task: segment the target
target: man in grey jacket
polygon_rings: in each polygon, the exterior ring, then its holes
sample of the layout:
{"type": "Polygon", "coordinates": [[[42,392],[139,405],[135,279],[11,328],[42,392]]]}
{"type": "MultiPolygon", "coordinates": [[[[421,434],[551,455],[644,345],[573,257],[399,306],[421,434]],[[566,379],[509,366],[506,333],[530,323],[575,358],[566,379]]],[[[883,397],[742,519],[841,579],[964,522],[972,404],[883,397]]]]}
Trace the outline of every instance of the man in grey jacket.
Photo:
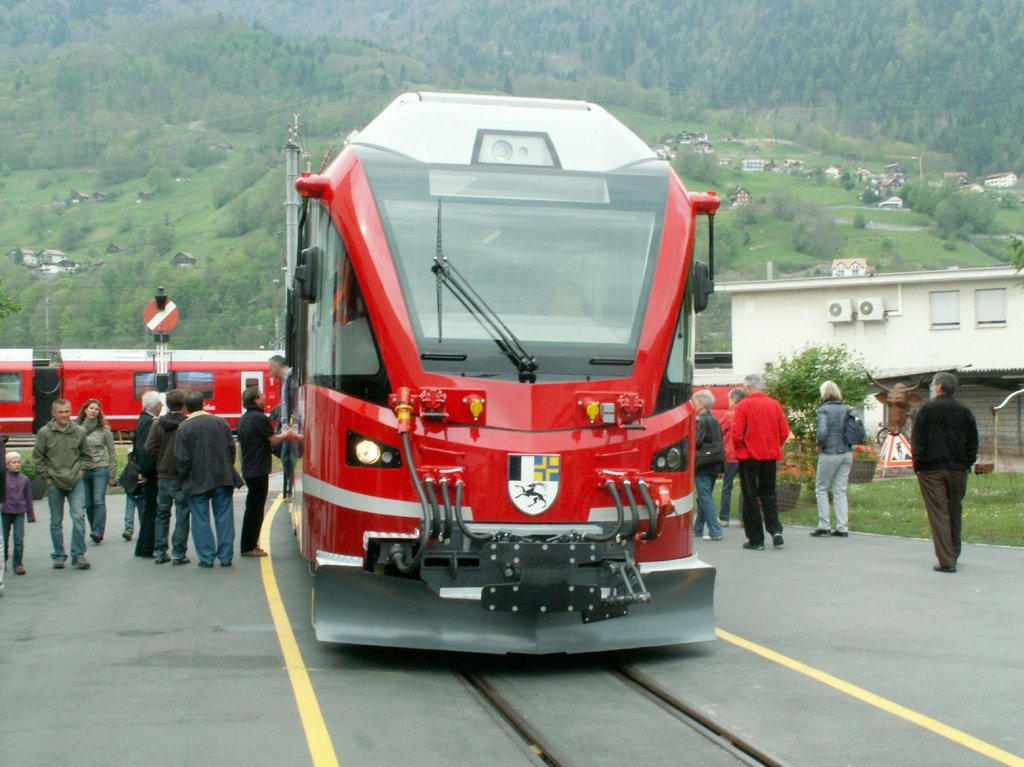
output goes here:
{"type": "Polygon", "coordinates": [[[51,408],[53,419],[38,431],[33,452],[33,462],[36,468],[36,476],[45,481],[50,513],[50,528],[53,547],[52,559],[54,569],[64,569],[67,558],[63,536],[64,503],[67,499],[73,529],[71,543],[72,566],[83,570],[91,568],[86,558],[84,496],[82,481],[85,465],[89,458],[86,433],[83,427],[71,420],[71,403],[65,399],[56,399],[51,408]]]}
{"type": "Polygon", "coordinates": [[[190,392],[185,399],[185,409],[190,415],[178,428],[174,446],[174,453],[184,492],[188,498],[191,512],[191,532],[200,567],[211,568],[215,557],[220,560],[222,567],[231,567],[235,534],[232,500],[235,481],[235,444],[230,428],[224,419],[204,411],[202,393],[190,392]],[[213,529],[210,520],[211,506],[213,515],[213,529]]]}

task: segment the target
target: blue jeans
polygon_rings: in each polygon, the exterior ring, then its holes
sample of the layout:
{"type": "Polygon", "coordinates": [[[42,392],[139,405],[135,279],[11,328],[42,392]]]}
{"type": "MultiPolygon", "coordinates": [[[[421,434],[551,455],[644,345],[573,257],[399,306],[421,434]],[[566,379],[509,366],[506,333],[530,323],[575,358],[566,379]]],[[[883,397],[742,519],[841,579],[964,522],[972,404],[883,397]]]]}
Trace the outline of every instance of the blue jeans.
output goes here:
{"type": "Polygon", "coordinates": [[[696,535],[703,535],[705,523],[707,524],[709,535],[713,538],[721,537],[723,533],[715,512],[715,506],[712,494],[716,479],[716,474],[695,474],[694,481],[697,492],[697,511],[694,524],[694,531],[696,535]]]}
{"type": "Polygon", "coordinates": [[[194,547],[201,563],[212,564],[215,556],[224,564],[232,562],[234,539],[234,520],[232,500],[233,490],[232,486],[219,486],[207,492],[188,496],[191,512],[191,524],[194,547]],[[210,511],[212,506],[213,526],[211,529],[210,511]],[[214,528],[216,532],[216,542],[214,538],[214,528]]]}
{"type": "Polygon", "coordinates": [[[4,562],[10,557],[10,539],[13,532],[13,557],[12,566],[17,567],[23,563],[24,529],[26,514],[9,515],[2,514],[4,545],[4,562]]]}
{"type": "Polygon", "coordinates": [[[190,505],[182,489],[181,479],[158,479],[157,507],[154,542],[154,556],[159,557],[168,551],[168,534],[170,519],[170,510],[173,502],[175,513],[175,522],[172,540],[172,550],[171,555],[173,559],[181,559],[186,555],[188,538],[190,527],[190,505]]]}
{"type": "Polygon", "coordinates": [[[723,524],[727,524],[730,518],[731,512],[731,499],[734,482],[739,470],[739,462],[734,462],[730,463],[726,462],[721,489],[721,493],[719,519],[723,524]]]}
{"type": "Polygon", "coordinates": [[[138,512],[141,526],[141,518],[144,510],[145,498],[144,494],[140,494],[134,495],[126,494],[126,498],[124,528],[125,532],[134,533],[134,524],[136,512],[138,512]]]}
{"type": "Polygon", "coordinates": [[[81,483],[84,489],[85,509],[91,532],[102,538],[104,534],[106,518],[106,510],[105,501],[109,476],[109,467],[98,467],[85,470],[81,483]]]}
{"type": "Polygon", "coordinates": [[[86,549],[85,536],[84,487],[80,480],[71,490],[65,490],[54,484],[49,484],[46,491],[50,512],[50,529],[53,548],[52,559],[67,558],[67,553],[64,546],[63,533],[64,503],[67,499],[73,529],[71,539],[71,559],[84,555],[86,549]]]}

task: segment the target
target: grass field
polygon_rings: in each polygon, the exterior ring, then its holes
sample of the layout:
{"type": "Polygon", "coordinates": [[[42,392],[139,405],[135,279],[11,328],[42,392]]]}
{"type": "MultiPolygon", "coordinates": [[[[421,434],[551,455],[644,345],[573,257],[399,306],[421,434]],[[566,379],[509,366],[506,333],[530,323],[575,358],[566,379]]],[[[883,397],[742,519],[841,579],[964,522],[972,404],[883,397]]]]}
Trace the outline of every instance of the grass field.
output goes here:
{"type": "MultiPolygon", "coordinates": [[[[1024,475],[1008,473],[970,475],[964,505],[962,538],[965,543],[980,543],[1024,547],[1024,475]]],[[[854,533],[860,532],[904,537],[931,538],[931,533],[915,477],[901,477],[848,485],[850,531],[854,533]]],[[[813,528],[818,524],[813,488],[803,486],[795,509],[781,513],[782,525],[798,525],[813,528]]],[[[733,518],[739,513],[738,484],[733,493],[733,518]]]]}

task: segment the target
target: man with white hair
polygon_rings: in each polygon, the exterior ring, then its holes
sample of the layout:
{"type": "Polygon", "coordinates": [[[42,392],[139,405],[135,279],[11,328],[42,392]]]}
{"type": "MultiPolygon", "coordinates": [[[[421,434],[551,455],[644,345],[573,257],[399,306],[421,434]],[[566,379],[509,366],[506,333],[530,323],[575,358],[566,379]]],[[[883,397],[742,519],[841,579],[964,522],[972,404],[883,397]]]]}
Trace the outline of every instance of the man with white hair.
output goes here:
{"type": "Polygon", "coordinates": [[[144,495],[144,505],[140,519],[135,551],[135,556],[149,558],[154,556],[155,533],[158,493],[158,479],[155,459],[146,453],[145,446],[151,426],[162,410],[163,404],[160,394],[155,391],[145,391],[142,397],[142,409],[134,432],[133,453],[139,472],[138,481],[144,495]]]}

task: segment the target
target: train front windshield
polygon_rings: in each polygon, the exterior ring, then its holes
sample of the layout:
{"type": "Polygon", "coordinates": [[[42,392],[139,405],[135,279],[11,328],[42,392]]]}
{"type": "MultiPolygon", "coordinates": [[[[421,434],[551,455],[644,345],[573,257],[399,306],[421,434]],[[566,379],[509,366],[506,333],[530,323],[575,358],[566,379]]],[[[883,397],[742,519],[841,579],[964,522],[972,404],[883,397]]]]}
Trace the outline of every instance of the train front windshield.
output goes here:
{"type": "Polygon", "coordinates": [[[536,361],[536,378],[606,378],[630,375],[634,362],[655,268],[668,187],[668,171],[662,164],[648,170],[607,174],[568,174],[550,169],[434,168],[392,161],[364,162],[382,218],[425,368],[433,372],[502,378],[515,376],[518,371],[506,346],[512,344],[536,361]]]}

